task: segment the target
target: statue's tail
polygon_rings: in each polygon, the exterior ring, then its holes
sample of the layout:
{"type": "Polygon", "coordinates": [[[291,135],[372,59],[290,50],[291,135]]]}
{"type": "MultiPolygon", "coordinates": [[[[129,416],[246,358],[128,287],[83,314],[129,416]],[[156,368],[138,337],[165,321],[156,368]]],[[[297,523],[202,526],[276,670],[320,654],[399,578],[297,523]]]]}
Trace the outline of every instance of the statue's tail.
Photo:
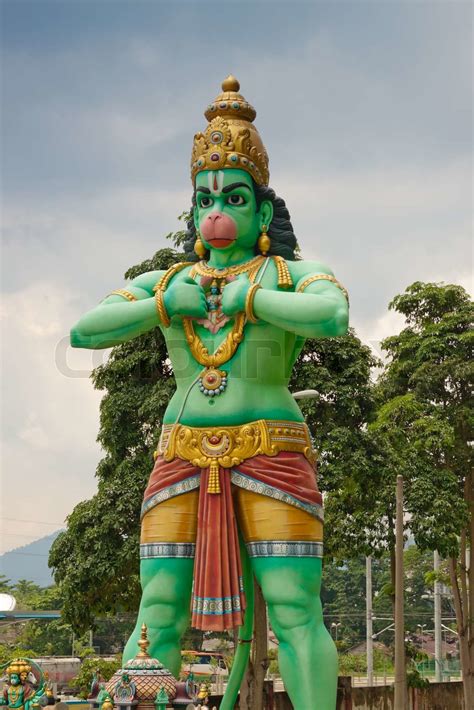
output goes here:
{"type": "Polygon", "coordinates": [[[234,710],[234,708],[247,666],[250,654],[253,633],[254,613],[254,592],[253,575],[249,558],[245,545],[241,543],[241,557],[244,589],[246,597],[246,608],[244,616],[244,624],[239,628],[238,637],[238,645],[234,656],[234,660],[223,699],[219,710],[234,710]]]}

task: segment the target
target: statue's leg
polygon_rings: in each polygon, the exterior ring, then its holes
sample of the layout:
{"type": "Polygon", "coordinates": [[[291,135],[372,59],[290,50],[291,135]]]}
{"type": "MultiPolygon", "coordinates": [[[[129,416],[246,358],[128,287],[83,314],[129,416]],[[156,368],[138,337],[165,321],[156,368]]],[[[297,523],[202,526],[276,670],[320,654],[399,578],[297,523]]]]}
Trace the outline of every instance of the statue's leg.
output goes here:
{"type": "Polygon", "coordinates": [[[279,642],[279,664],[282,677],[295,710],[307,710],[312,707],[321,710],[336,710],[338,664],[336,648],[323,622],[321,603],[319,597],[321,577],[321,560],[316,558],[269,558],[253,558],[253,567],[267,604],[271,626],[279,642]]]}
{"type": "Polygon", "coordinates": [[[193,559],[147,559],[141,561],[140,568],[142,595],[136,627],[125,648],[123,656],[124,662],[136,656],[138,651],[137,641],[140,637],[140,631],[143,623],[147,626],[150,643],[149,652],[152,657],[156,658],[178,678],[181,665],[180,640],[188,625],[190,613],[190,600],[193,570],[193,559]]]}
{"type": "Polygon", "coordinates": [[[282,677],[295,710],[335,710],[336,706],[338,663],[336,649],[323,621],[320,594],[322,566],[321,554],[322,524],[308,513],[278,500],[240,489],[236,494],[236,505],[239,523],[250,557],[253,569],[267,604],[271,626],[279,642],[279,664],[282,677]]]}
{"type": "Polygon", "coordinates": [[[142,596],[136,626],[125,648],[123,658],[125,662],[136,656],[138,649],[137,642],[140,637],[141,626],[144,622],[148,629],[148,637],[150,641],[149,654],[161,661],[177,678],[181,667],[180,640],[189,623],[196,533],[198,492],[193,491],[159,504],[145,515],[142,523],[140,572],[142,589],[142,596]]]}

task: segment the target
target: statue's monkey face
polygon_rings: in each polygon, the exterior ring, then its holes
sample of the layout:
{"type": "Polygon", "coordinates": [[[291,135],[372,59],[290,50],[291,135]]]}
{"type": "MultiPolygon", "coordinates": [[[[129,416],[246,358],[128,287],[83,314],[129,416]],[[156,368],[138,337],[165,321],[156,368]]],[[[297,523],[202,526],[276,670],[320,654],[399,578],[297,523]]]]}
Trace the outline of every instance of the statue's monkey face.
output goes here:
{"type": "Polygon", "coordinates": [[[196,206],[194,210],[194,222],[207,248],[223,250],[246,249],[254,247],[264,225],[269,226],[273,213],[272,203],[268,201],[262,202],[258,211],[254,191],[252,179],[246,171],[235,169],[226,169],[215,171],[202,171],[196,175],[196,206]]]}

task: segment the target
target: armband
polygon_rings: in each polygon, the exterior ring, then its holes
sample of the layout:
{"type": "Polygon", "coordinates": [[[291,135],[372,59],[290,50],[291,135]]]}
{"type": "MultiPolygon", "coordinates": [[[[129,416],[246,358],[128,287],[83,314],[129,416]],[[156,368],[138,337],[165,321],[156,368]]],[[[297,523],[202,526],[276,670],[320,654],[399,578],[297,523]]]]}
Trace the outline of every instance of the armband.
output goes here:
{"type": "Polygon", "coordinates": [[[343,293],[348,303],[349,303],[349,298],[348,291],[344,287],[334,276],[327,274],[320,273],[310,276],[301,283],[296,290],[296,292],[303,292],[310,284],[319,280],[326,280],[331,282],[335,284],[343,293]]]}
{"type": "Polygon", "coordinates": [[[114,295],[118,295],[126,299],[131,302],[134,301],[138,300],[136,296],[129,291],[125,289],[116,289],[109,294],[109,296],[114,295]]]}

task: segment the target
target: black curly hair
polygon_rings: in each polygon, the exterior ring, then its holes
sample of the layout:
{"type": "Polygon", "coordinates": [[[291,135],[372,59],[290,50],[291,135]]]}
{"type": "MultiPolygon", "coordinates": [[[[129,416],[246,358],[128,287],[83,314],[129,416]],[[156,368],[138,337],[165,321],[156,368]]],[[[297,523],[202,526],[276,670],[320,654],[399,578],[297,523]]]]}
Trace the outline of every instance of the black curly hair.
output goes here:
{"type": "MultiPolygon", "coordinates": [[[[289,261],[297,260],[296,252],[298,247],[296,238],[294,234],[289,212],[283,199],[277,196],[272,188],[259,185],[252,179],[257,208],[258,211],[263,201],[270,201],[273,206],[273,217],[268,230],[268,235],[272,241],[268,254],[282,257],[289,261]]],[[[183,245],[186,261],[197,261],[198,258],[194,251],[194,247],[196,239],[196,229],[192,215],[187,224],[187,230],[183,245]]],[[[196,205],[196,196],[194,192],[192,199],[191,216],[196,205]]],[[[255,246],[255,254],[259,253],[257,244],[255,246]]],[[[210,253],[207,253],[205,257],[207,259],[210,253]]]]}

